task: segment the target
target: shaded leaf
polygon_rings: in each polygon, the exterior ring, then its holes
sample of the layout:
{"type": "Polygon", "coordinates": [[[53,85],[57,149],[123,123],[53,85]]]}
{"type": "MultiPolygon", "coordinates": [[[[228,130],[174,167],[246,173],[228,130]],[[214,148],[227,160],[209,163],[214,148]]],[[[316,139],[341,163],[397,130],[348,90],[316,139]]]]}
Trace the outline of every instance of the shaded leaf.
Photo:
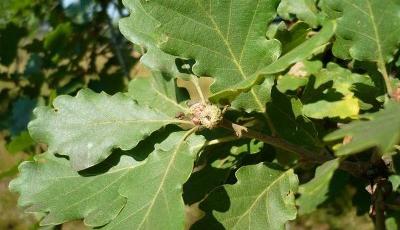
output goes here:
{"type": "Polygon", "coordinates": [[[395,144],[399,143],[400,139],[400,103],[390,101],[386,104],[384,109],[376,113],[368,114],[362,116],[365,120],[354,121],[327,135],[324,139],[326,141],[332,141],[346,137],[350,138],[349,142],[345,144],[339,144],[334,147],[337,156],[352,154],[360,152],[369,148],[375,147],[375,146],[379,148],[381,154],[387,153],[393,150],[395,144]]]}
{"type": "Polygon", "coordinates": [[[27,131],[23,131],[17,136],[13,137],[11,141],[7,146],[7,151],[8,151],[12,154],[18,153],[19,152],[24,151],[31,147],[35,145],[35,143],[32,139],[27,131]]]}
{"type": "Polygon", "coordinates": [[[216,219],[222,223],[226,229],[284,229],[285,223],[289,220],[293,220],[296,216],[297,211],[295,205],[294,194],[297,190],[298,184],[297,176],[293,172],[293,170],[283,171],[275,169],[273,165],[258,164],[253,166],[245,166],[239,169],[236,174],[238,181],[235,185],[225,185],[224,188],[229,197],[230,207],[226,212],[214,212],[216,219]]]}
{"type": "Polygon", "coordinates": [[[335,159],[325,163],[317,168],[314,178],[310,181],[305,184],[300,185],[298,192],[300,193],[300,197],[296,201],[296,203],[299,207],[299,214],[307,214],[312,212],[321,204],[328,198],[329,187],[335,171],[339,166],[339,159],[335,159]]]}
{"type": "Polygon", "coordinates": [[[304,146],[313,147],[320,146],[320,140],[319,142],[317,131],[312,122],[302,115],[302,105],[299,99],[294,98],[290,98],[285,95],[281,93],[275,88],[272,92],[272,101],[267,104],[267,112],[272,122],[275,127],[280,127],[276,131],[279,136],[293,143],[298,144],[304,146]]]}
{"type": "Polygon", "coordinates": [[[302,100],[306,102],[303,107],[303,114],[312,118],[321,119],[328,117],[332,118],[337,117],[341,118],[356,117],[359,113],[364,98],[368,98],[368,95],[374,94],[374,84],[371,78],[367,75],[362,75],[354,73],[347,69],[341,67],[335,63],[328,63],[326,68],[314,74],[315,76],[315,81],[311,81],[309,87],[308,86],[302,100]]]}
{"type": "Polygon", "coordinates": [[[29,130],[32,138],[39,142],[47,143],[49,145],[48,150],[51,153],[56,153],[69,156],[74,170],[81,170],[94,165],[102,161],[109,156],[113,148],[120,148],[123,150],[128,150],[134,147],[142,140],[148,136],[153,132],[168,124],[183,122],[151,109],[147,107],[136,104],[131,98],[122,94],[118,94],[111,96],[104,93],[98,94],[86,89],[79,92],[76,97],[66,96],[60,96],[53,101],[54,109],[47,107],[38,107],[34,112],[37,118],[29,123],[29,130]]]}
{"type": "Polygon", "coordinates": [[[12,135],[18,135],[23,131],[27,129],[27,126],[29,122],[32,118],[32,112],[37,104],[37,101],[33,99],[25,98],[21,97],[14,102],[13,105],[11,113],[11,121],[12,123],[10,128],[12,135]]]}
{"type": "Polygon", "coordinates": [[[291,68],[287,74],[278,77],[277,85],[277,89],[283,93],[289,90],[296,90],[300,87],[307,85],[308,81],[309,81],[308,77],[319,72],[322,68],[322,63],[319,61],[303,61],[297,63],[293,66],[291,68]]]}
{"type": "Polygon", "coordinates": [[[281,28],[283,27],[282,25],[276,33],[275,38],[275,39],[279,40],[282,44],[282,55],[283,55],[289,52],[295,48],[299,46],[309,38],[309,34],[313,31],[312,30],[306,23],[302,22],[298,22],[294,24],[287,28],[281,28]]]}
{"type": "Polygon", "coordinates": [[[319,20],[317,14],[318,14],[318,10],[315,4],[317,0],[295,0],[297,1],[289,0],[282,0],[278,8],[278,14],[285,19],[289,20],[291,19],[291,15],[296,15],[298,19],[302,20],[309,24],[313,27],[315,27],[319,24],[319,20]]]}
{"type": "Polygon", "coordinates": [[[0,63],[3,65],[7,66],[9,65],[13,62],[17,55],[18,48],[18,44],[20,41],[27,33],[26,29],[18,26],[12,23],[9,23],[4,29],[0,28],[0,63]]]}

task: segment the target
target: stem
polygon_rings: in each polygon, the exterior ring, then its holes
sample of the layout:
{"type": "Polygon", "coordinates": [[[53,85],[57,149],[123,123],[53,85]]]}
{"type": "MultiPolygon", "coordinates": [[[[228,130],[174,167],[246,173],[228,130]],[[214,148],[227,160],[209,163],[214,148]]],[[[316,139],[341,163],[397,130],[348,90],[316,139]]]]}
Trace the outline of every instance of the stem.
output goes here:
{"type": "Polygon", "coordinates": [[[375,197],[374,204],[373,204],[375,208],[375,221],[374,219],[375,225],[375,229],[378,230],[386,230],[385,221],[384,201],[383,186],[384,182],[382,182],[378,181],[377,184],[376,190],[374,195],[375,197]]]}
{"type": "Polygon", "coordinates": [[[200,97],[203,104],[206,104],[207,102],[206,98],[205,98],[199,83],[198,77],[194,75],[191,75],[190,80],[194,85],[196,89],[196,90],[200,97]]]}
{"type": "MultiPolygon", "coordinates": [[[[237,133],[239,128],[241,135],[249,138],[256,139],[265,143],[273,146],[290,152],[295,154],[299,157],[305,160],[321,164],[334,159],[331,155],[322,155],[318,153],[321,151],[315,151],[309,150],[301,146],[293,144],[281,138],[272,136],[266,135],[231,122],[227,120],[223,120],[220,126],[226,129],[231,130],[237,133]]],[[[361,177],[363,170],[358,164],[351,162],[345,161],[341,161],[340,169],[344,170],[357,177],[361,177]]]]}
{"type": "Polygon", "coordinates": [[[380,61],[378,61],[378,68],[380,71],[384,79],[387,91],[387,92],[390,98],[392,96],[393,90],[391,83],[390,78],[388,74],[386,66],[384,62],[380,61]]]}

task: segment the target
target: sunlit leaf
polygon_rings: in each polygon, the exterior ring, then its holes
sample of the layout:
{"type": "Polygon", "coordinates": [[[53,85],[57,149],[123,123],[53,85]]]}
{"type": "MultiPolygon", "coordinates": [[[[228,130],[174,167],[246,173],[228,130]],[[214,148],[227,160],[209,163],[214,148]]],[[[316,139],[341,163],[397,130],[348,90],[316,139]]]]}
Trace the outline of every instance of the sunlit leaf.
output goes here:
{"type": "Polygon", "coordinates": [[[36,119],[29,124],[29,130],[31,135],[36,141],[45,143],[49,145],[48,151],[51,153],[56,153],[69,156],[74,169],[81,170],[94,165],[102,161],[109,156],[113,148],[120,148],[123,150],[128,150],[134,147],[142,140],[148,136],[153,132],[168,124],[184,122],[159,112],[155,111],[147,107],[139,105],[131,98],[122,94],[118,94],[111,96],[104,93],[97,94],[89,90],[81,90],[76,97],[66,96],[61,96],[56,98],[53,104],[54,108],[44,107],[40,107],[35,110],[36,119]]]}

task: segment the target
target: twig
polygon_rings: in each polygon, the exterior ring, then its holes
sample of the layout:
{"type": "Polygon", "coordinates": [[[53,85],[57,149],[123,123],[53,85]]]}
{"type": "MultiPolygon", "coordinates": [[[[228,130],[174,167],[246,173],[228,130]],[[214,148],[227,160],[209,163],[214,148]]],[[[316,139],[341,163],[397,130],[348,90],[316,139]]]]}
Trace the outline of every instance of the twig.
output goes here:
{"type": "MultiPolygon", "coordinates": [[[[234,131],[236,133],[238,132],[238,128],[240,128],[240,134],[245,137],[256,139],[263,142],[295,154],[299,157],[305,160],[321,164],[334,159],[332,156],[319,154],[320,151],[313,151],[297,145],[291,143],[281,138],[267,135],[258,132],[231,122],[227,120],[225,120],[219,125],[226,129],[234,131]]],[[[344,170],[357,177],[361,177],[363,172],[362,168],[358,164],[346,161],[341,161],[340,169],[344,170]]]]}
{"type": "Polygon", "coordinates": [[[373,211],[372,215],[374,215],[373,218],[376,230],[386,230],[385,222],[384,197],[385,199],[384,194],[385,193],[384,188],[386,181],[385,179],[381,179],[376,182],[375,186],[376,186],[374,191],[373,192],[372,196],[373,202],[373,211]]]}

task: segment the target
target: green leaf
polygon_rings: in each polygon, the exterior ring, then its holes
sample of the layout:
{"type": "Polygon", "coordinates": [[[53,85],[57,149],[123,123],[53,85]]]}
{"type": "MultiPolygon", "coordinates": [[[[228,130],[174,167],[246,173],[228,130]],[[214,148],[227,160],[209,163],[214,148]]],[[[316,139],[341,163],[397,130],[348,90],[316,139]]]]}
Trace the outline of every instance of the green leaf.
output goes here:
{"type": "Polygon", "coordinates": [[[331,181],[333,177],[334,173],[339,166],[339,159],[335,159],[325,163],[317,168],[314,178],[310,181],[305,184],[300,185],[299,189],[300,197],[295,201],[299,207],[299,214],[307,214],[312,212],[321,204],[328,198],[328,194],[331,181]]]}
{"type": "Polygon", "coordinates": [[[83,218],[86,225],[94,227],[106,224],[117,216],[124,206],[126,202],[125,198],[119,195],[118,190],[123,180],[127,175],[138,163],[130,157],[124,156],[120,159],[118,164],[110,169],[98,175],[82,175],[76,172],[72,169],[68,160],[64,158],[60,158],[56,157],[52,154],[47,153],[42,155],[37,156],[33,162],[24,162],[19,166],[20,176],[10,183],[10,190],[20,193],[19,205],[25,207],[29,207],[28,212],[44,212],[48,213],[41,222],[42,225],[55,225],[74,220],[83,218]]]}
{"type": "MultiPolygon", "coordinates": [[[[157,38],[155,42],[167,53],[189,59],[195,59],[196,63],[193,67],[193,71],[197,76],[213,76],[216,80],[211,89],[214,94],[210,100],[217,101],[224,99],[231,100],[242,91],[247,90],[255,83],[260,81],[260,74],[276,73],[285,69],[291,64],[308,57],[315,52],[321,50],[333,34],[334,24],[329,22],[325,25],[320,33],[301,45],[291,55],[283,56],[281,61],[275,62],[280,53],[280,43],[275,40],[266,40],[265,35],[267,29],[266,25],[275,17],[278,0],[263,0],[258,2],[250,1],[245,2],[236,0],[223,2],[217,1],[204,2],[192,0],[183,2],[177,0],[165,1],[158,0],[152,1],[145,1],[133,0],[125,3],[133,12],[131,17],[135,17],[135,9],[140,9],[160,23],[158,30],[152,34],[157,38]],[[274,64],[266,69],[270,64],[274,64]]],[[[131,30],[132,36],[136,36],[136,32],[131,30]]],[[[130,30],[127,26],[121,30],[130,30]]]]}
{"type": "MultiPolygon", "coordinates": [[[[160,22],[158,38],[157,42],[164,51],[173,55],[195,59],[196,63],[193,68],[194,73],[199,76],[208,76],[215,77],[216,81],[211,88],[212,92],[218,92],[247,79],[251,75],[264,66],[276,60],[280,52],[280,43],[275,40],[266,40],[265,35],[267,29],[265,25],[274,19],[276,15],[277,0],[246,1],[246,2],[236,0],[228,1],[204,1],[191,0],[183,2],[178,0],[165,1],[161,0],[153,1],[140,1],[146,12],[160,22]]],[[[134,4],[128,8],[134,8],[134,4]]]]}
{"type": "Polygon", "coordinates": [[[334,63],[328,63],[327,67],[315,74],[315,80],[311,87],[306,88],[304,99],[305,103],[303,107],[303,114],[311,118],[320,119],[328,117],[332,118],[337,117],[344,119],[344,118],[355,117],[359,114],[361,101],[357,96],[363,96],[364,93],[371,94],[375,94],[374,90],[369,89],[374,86],[372,79],[367,75],[362,75],[353,73],[349,70],[341,67],[334,63]],[[363,88],[368,88],[368,92],[363,92],[363,88]],[[309,100],[313,100],[310,103],[309,100]]]}
{"type": "Polygon", "coordinates": [[[8,151],[12,154],[15,154],[19,152],[24,151],[31,147],[35,145],[35,143],[32,139],[27,131],[23,131],[17,136],[12,138],[11,142],[6,146],[7,150],[8,151]]]}
{"type": "Polygon", "coordinates": [[[400,175],[396,174],[392,175],[390,175],[389,178],[388,178],[391,183],[392,183],[393,191],[396,191],[400,186],[400,175]]]}
{"type": "Polygon", "coordinates": [[[397,211],[399,210],[390,210],[385,213],[385,226],[387,230],[398,230],[400,226],[400,213],[397,211]]]}
{"type": "Polygon", "coordinates": [[[111,96],[104,93],[98,94],[86,89],[79,92],[76,97],[66,96],[60,96],[55,99],[53,104],[54,108],[44,107],[38,107],[34,112],[37,118],[29,123],[29,130],[32,138],[39,142],[47,143],[49,152],[69,156],[74,170],[81,170],[92,166],[102,161],[110,155],[113,148],[120,148],[123,150],[127,150],[131,149],[153,132],[168,124],[175,123],[182,123],[183,121],[171,118],[164,114],[153,110],[147,107],[136,104],[131,98],[122,94],[118,94],[111,96]]]}
{"type": "Polygon", "coordinates": [[[255,111],[264,113],[266,108],[266,103],[270,101],[271,97],[271,90],[275,83],[273,78],[266,78],[262,84],[254,86],[250,92],[243,93],[236,97],[234,101],[230,104],[233,106],[231,107],[236,109],[243,110],[249,113],[255,111]],[[257,95],[257,100],[255,99],[254,94],[257,95]]]}
{"type": "Polygon", "coordinates": [[[333,35],[336,29],[336,23],[333,21],[326,21],[323,25],[321,30],[315,35],[295,48],[291,49],[291,51],[282,56],[275,62],[271,64],[260,70],[260,74],[270,74],[277,73],[283,71],[293,64],[304,60],[308,58],[314,54],[323,51],[328,44],[330,39],[333,35]]]}
{"type": "Polygon", "coordinates": [[[345,96],[350,95],[354,93],[358,90],[357,86],[361,84],[367,86],[374,86],[372,79],[368,75],[364,75],[353,73],[349,70],[341,67],[338,64],[330,62],[332,63],[328,63],[326,69],[322,69],[319,73],[315,74],[316,78],[314,85],[315,90],[324,84],[332,82],[331,88],[345,96]]]}
{"type": "Polygon", "coordinates": [[[332,18],[338,18],[337,23],[338,25],[336,35],[338,39],[335,43],[333,50],[335,55],[341,58],[346,58],[349,56],[357,60],[377,61],[383,63],[391,61],[400,41],[400,33],[398,33],[400,26],[400,3],[395,0],[387,0],[383,2],[382,0],[321,0],[321,8],[332,18]],[[347,48],[347,53],[342,54],[347,48]]]}
{"type": "MultiPolygon", "coordinates": [[[[296,216],[297,210],[296,210],[294,194],[297,190],[298,185],[298,181],[297,177],[292,170],[284,171],[278,170],[272,165],[259,164],[252,166],[245,166],[239,169],[236,174],[238,181],[235,185],[225,185],[224,188],[229,197],[230,207],[226,212],[214,212],[216,219],[222,223],[226,229],[269,229],[273,230],[280,229],[284,229],[285,223],[289,220],[293,220],[296,216]]],[[[222,198],[219,202],[223,202],[222,198]]]]}
{"type": "Polygon", "coordinates": [[[298,22],[296,23],[289,26],[291,27],[285,28],[279,28],[279,29],[276,33],[275,39],[278,39],[282,44],[282,55],[283,55],[289,52],[295,48],[299,46],[308,39],[310,35],[313,31],[306,23],[302,22],[298,22]]]}
{"type": "Polygon", "coordinates": [[[301,111],[302,105],[299,99],[294,98],[290,98],[285,95],[281,93],[275,88],[272,92],[272,101],[267,104],[267,112],[272,122],[275,127],[280,127],[276,131],[279,136],[295,144],[312,148],[321,145],[318,135],[317,131],[313,124],[310,120],[303,116],[301,111]]]}
{"type": "Polygon", "coordinates": [[[323,100],[318,101],[314,103],[310,103],[305,105],[303,105],[302,112],[305,116],[312,118],[318,119],[322,119],[327,117],[332,118],[338,117],[344,119],[350,117],[355,117],[359,114],[360,108],[359,104],[359,100],[351,96],[346,96],[341,100],[332,102],[323,100]]]}
{"type": "Polygon", "coordinates": [[[205,139],[199,136],[189,136],[191,131],[186,132],[177,132],[172,134],[154,150],[146,160],[144,164],[135,168],[130,175],[126,178],[125,183],[121,186],[119,191],[122,196],[128,199],[126,206],[117,217],[108,225],[104,227],[108,229],[183,229],[185,220],[184,211],[184,205],[182,197],[182,187],[192,171],[195,158],[199,150],[203,146],[205,139]]]}
{"type": "Polygon", "coordinates": [[[357,153],[372,147],[378,147],[381,154],[388,153],[394,149],[394,145],[400,142],[400,104],[393,101],[390,101],[386,104],[384,109],[378,112],[361,116],[366,120],[358,120],[345,125],[338,130],[328,135],[323,139],[326,141],[332,141],[346,137],[350,138],[349,142],[345,144],[339,144],[334,147],[335,153],[339,156],[357,153]]]}
{"type": "Polygon", "coordinates": [[[121,19],[119,23],[119,27],[122,34],[130,41],[143,47],[147,49],[147,53],[142,56],[141,61],[143,63],[154,70],[158,70],[164,72],[175,74],[179,72],[176,66],[175,61],[175,57],[160,50],[159,46],[158,48],[156,37],[157,33],[156,29],[159,27],[160,23],[156,18],[148,14],[139,1],[135,0],[124,0],[124,5],[131,10],[131,16],[127,18],[121,19]]]}
{"type": "Polygon", "coordinates": [[[183,196],[186,204],[192,205],[191,204],[202,201],[206,196],[210,192],[217,187],[224,184],[232,171],[247,155],[259,153],[265,143],[252,140],[242,140],[236,139],[229,143],[222,143],[218,145],[210,147],[202,151],[200,158],[196,162],[197,164],[194,171],[184,186],[184,192],[183,196]],[[214,153],[218,152],[218,154],[214,153]]]}
{"type": "Polygon", "coordinates": [[[169,78],[161,74],[153,73],[153,77],[140,78],[138,77],[131,81],[129,85],[129,90],[127,94],[137,101],[141,105],[145,105],[164,113],[172,117],[176,116],[180,112],[185,112],[188,110],[187,106],[184,106],[184,103],[178,103],[178,99],[184,98],[180,90],[177,86],[174,78],[169,78]]]}
{"type": "Polygon", "coordinates": [[[49,33],[48,33],[44,39],[44,48],[49,51],[52,52],[57,53],[55,52],[60,52],[67,47],[66,45],[71,37],[73,30],[72,24],[70,22],[66,22],[66,23],[59,24],[56,28],[49,33]]]}
{"type": "Polygon", "coordinates": [[[285,92],[289,90],[296,90],[300,87],[307,85],[308,81],[309,81],[308,77],[319,72],[322,68],[322,63],[319,61],[301,61],[303,62],[299,62],[292,66],[288,73],[282,76],[278,76],[277,86],[278,90],[284,93],[285,92]]]}
{"type": "Polygon", "coordinates": [[[290,20],[292,14],[297,16],[297,18],[303,21],[304,21],[313,27],[315,27],[319,25],[319,20],[317,14],[318,14],[318,10],[315,4],[316,0],[295,0],[297,1],[289,0],[282,0],[278,8],[278,13],[281,17],[285,19],[290,20]]]}
{"type": "Polygon", "coordinates": [[[262,79],[266,76],[284,71],[291,65],[301,61],[305,60],[314,54],[318,53],[324,50],[335,30],[336,24],[330,21],[326,21],[319,33],[306,41],[302,43],[298,46],[293,48],[282,56],[276,61],[263,68],[252,76],[245,80],[233,86],[230,86],[229,90],[222,91],[214,94],[210,99],[211,100],[217,101],[221,98],[232,98],[236,96],[239,92],[249,90],[247,89],[251,87],[261,79],[262,79]]]}

